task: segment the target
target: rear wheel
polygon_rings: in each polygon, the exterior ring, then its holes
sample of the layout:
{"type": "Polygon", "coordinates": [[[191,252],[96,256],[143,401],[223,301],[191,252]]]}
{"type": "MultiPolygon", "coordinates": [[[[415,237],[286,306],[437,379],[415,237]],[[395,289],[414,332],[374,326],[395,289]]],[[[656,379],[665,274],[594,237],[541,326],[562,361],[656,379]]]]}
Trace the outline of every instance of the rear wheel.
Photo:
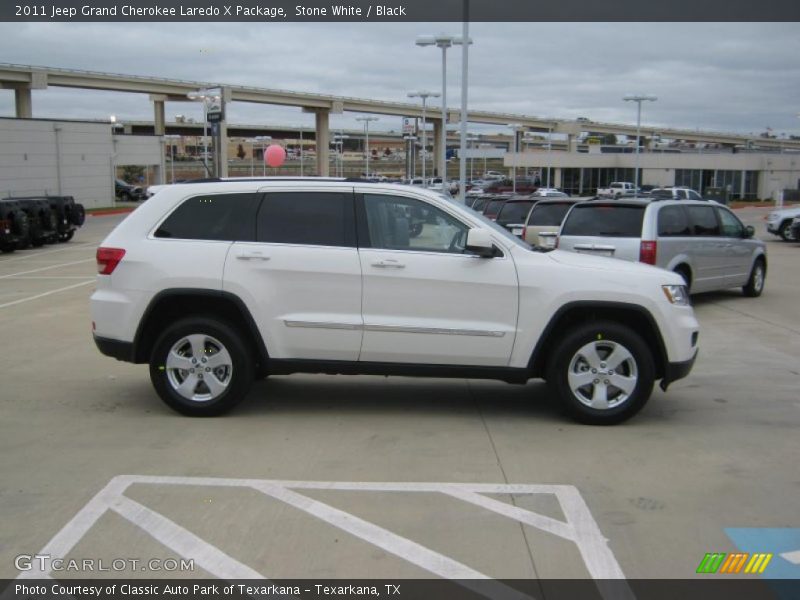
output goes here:
{"type": "Polygon", "coordinates": [[[578,421],[591,424],[612,424],[621,422],[633,416],[645,405],[651,394],[655,375],[652,353],[642,338],[632,329],[614,322],[597,322],[580,325],[568,332],[566,336],[556,347],[548,369],[547,381],[558,396],[565,410],[578,421]]]}
{"type": "Polygon", "coordinates": [[[765,282],[766,268],[763,260],[759,258],[754,264],[748,281],[742,288],[744,295],[748,297],[757,297],[762,294],[765,282]]]}
{"type": "Polygon", "coordinates": [[[74,234],[74,230],[70,230],[70,231],[59,234],[59,242],[67,242],[71,240],[73,238],[74,234]]]}
{"type": "Polygon", "coordinates": [[[246,396],[253,381],[253,360],[238,330],[225,322],[203,317],[192,317],[177,322],[166,330],[156,342],[150,361],[150,378],[157,392],[164,402],[176,411],[189,416],[215,416],[230,410],[246,396]]]}

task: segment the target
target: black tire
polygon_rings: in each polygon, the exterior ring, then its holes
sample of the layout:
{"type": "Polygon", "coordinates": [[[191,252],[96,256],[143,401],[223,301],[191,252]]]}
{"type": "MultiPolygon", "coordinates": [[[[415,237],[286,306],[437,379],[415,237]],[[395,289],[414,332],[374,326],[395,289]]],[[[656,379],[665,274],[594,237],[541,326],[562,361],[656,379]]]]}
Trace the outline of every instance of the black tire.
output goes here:
{"type": "Polygon", "coordinates": [[[766,268],[764,260],[761,258],[757,258],[754,264],[747,282],[742,288],[743,294],[747,297],[757,297],[762,294],[764,286],[766,274],[766,268]]]}
{"type": "Polygon", "coordinates": [[[70,230],[70,231],[59,234],[58,241],[62,243],[70,241],[74,236],[74,230],[70,230]]]}
{"type": "Polygon", "coordinates": [[[227,323],[213,318],[197,316],[180,320],[168,327],[155,343],[150,360],[150,376],[154,387],[163,401],[177,412],[190,416],[216,416],[228,411],[245,398],[253,382],[254,370],[253,358],[244,339],[236,328],[227,323]],[[221,369],[219,376],[202,365],[200,361],[206,358],[210,360],[220,352],[219,346],[226,350],[230,365],[221,369]],[[185,359],[187,366],[193,366],[198,372],[193,374],[176,366],[173,358],[173,368],[169,368],[168,358],[171,350],[177,347],[181,356],[177,360],[185,359]],[[193,340],[204,339],[202,343],[204,356],[198,358],[192,350],[189,335],[193,340]],[[181,394],[176,388],[187,383],[186,392],[197,396],[194,400],[181,394]],[[222,389],[216,397],[206,381],[214,381],[216,389],[222,389]],[[208,391],[207,398],[201,398],[208,391]]]}
{"type": "Polygon", "coordinates": [[[787,242],[796,241],[796,239],[791,229],[791,220],[785,220],[781,225],[779,229],[779,235],[782,239],[782,240],[787,242]]]}
{"type": "Polygon", "coordinates": [[[576,420],[583,423],[601,425],[615,424],[627,420],[641,410],[651,396],[655,375],[653,354],[647,344],[633,329],[615,322],[599,321],[579,325],[568,331],[564,338],[556,345],[547,369],[547,382],[556,394],[564,409],[576,420]],[[601,361],[611,356],[620,346],[629,356],[618,366],[617,373],[605,362],[598,362],[595,373],[583,355],[583,349],[591,345],[601,361]],[[588,403],[593,400],[587,397],[599,393],[598,402],[602,396],[603,389],[608,400],[604,408],[591,407],[588,403]],[[571,371],[575,378],[573,382],[587,379],[586,385],[573,392],[569,377],[571,371]],[[630,379],[632,387],[628,393],[612,384],[616,380],[621,386],[630,379]]]}

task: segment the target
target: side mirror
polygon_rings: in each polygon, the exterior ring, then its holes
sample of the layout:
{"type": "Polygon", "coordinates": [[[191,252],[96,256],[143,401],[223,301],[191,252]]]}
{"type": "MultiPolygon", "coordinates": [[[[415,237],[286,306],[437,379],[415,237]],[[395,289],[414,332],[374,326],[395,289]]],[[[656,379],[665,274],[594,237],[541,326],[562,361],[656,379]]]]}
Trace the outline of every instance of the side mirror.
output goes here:
{"type": "Polygon", "coordinates": [[[753,226],[749,225],[747,226],[746,226],[744,235],[745,239],[749,239],[754,237],[755,233],[755,230],[753,226]]]}
{"type": "Polygon", "coordinates": [[[494,248],[491,237],[488,231],[478,228],[472,228],[467,232],[466,250],[484,258],[491,258],[494,254],[494,248]]]}

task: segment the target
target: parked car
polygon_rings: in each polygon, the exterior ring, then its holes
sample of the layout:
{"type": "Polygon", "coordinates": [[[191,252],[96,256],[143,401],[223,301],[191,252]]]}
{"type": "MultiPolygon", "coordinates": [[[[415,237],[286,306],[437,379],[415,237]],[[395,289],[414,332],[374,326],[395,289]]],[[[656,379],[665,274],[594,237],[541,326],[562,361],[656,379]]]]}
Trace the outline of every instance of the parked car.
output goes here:
{"type": "Polygon", "coordinates": [[[769,233],[780,236],[785,241],[794,241],[800,238],[795,237],[792,230],[792,220],[800,215],[800,205],[789,208],[773,211],[768,214],[766,218],[767,223],[766,228],[769,233]]]}
{"type": "Polygon", "coordinates": [[[115,179],[115,196],[123,201],[135,201],[137,202],[146,198],[145,192],[141,187],[130,184],[120,179],[115,179]]]}
{"type": "Polygon", "coordinates": [[[492,221],[495,221],[500,211],[507,200],[511,197],[510,194],[493,194],[484,207],[482,213],[486,218],[492,221]]]}
{"type": "Polygon", "coordinates": [[[693,294],[741,286],[745,295],[753,297],[762,295],[767,269],[767,252],[764,242],[753,238],[754,230],[751,226],[745,227],[734,213],[722,205],[692,200],[651,201],[639,199],[583,202],[574,205],[565,218],[558,239],[559,249],[651,264],[680,274],[693,294]]]}
{"type": "Polygon", "coordinates": [[[800,240],[800,217],[795,217],[792,222],[790,229],[792,235],[795,240],[800,240]]]}
{"type": "Polygon", "coordinates": [[[531,196],[516,196],[510,198],[504,203],[496,217],[496,223],[501,226],[506,228],[514,235],[518,237],[522,237],[525,221],[531,209],[535,204],[537,199],[531,196]]]}
{"type": "Polygon", "coordinates": [[[698,325],[680,276],[641,265],[557,251],[538,252],[473,211],[421,188],[323,179],[291,181],[266,179],[171,185],[125,218],[97,249],[98,276],[91,302],[94,341],[102,353],[125,361],[149,364],[151,382],[164,403],[183,414],[205,416],[226,412],[246,396],[254,378],[302,372],[481,378],[520,383],[543,376],[568,413],[588,423],[615,423],[631,417],[644,406],[657,379],[663,388],[690,372],[697,353],[698,325]],[[423,233],[410,237],[405,214],[414,209],[427,213],[423,233]]]}
{"type": "Polygon", "coordinates": [[[510,193],[529,194],[535,192],[539,187],[535,182],[535,178],[523,178],[521,177],[516,179],[516,184],[512,179],[508,178],[494,180],[489,182],[482,188],[485,193],[510,193]]]}
{"type": "Polygon", "coordinates": [[[26,248],[29,244],[29,223],[27,214],[16,201],[7,199],[0,199],[0,251],[8,253],[13,252],[17,249],[26,248]]]}
{"type": "Polygon", "coordinates": [[[704,200],[704,198],[696,191],[690,188],[682,186],[668,186],[664,187],[654,188],[650,191],[650,197],[661,200],[665,199],[684,200],[704,200]]]}
{"type": "Polygon", "coordinates": [[[83,205],[75,202],[73,196],[47,196],[46,199],[49,203],[57,221],[57,236],[59,242],[66,242],[72,239],[77,229],[83,225],[85,221],[85,209],[83,205]]]}
{"type": "Polygon", "coordinates": [[[565,197],[543,198],[534,205],[525,222],[522,237],[528,243],[534,246],[551,247],[555,246],[555,240],[564,218],[572,206],[582,199],[565,197]]]}
{"type": "Polygon", "coordinates": [[[625,196],[631,196],[635,195],[636,191],[634,184],[629,182],[613,182],[607,187],[599,187],[597,190],[597,196],[602,197],[619,198],[625,196]]]}
{"type": "Polygon", "coordinates": [[[496,196],[489,194],[484,194],[479,196],[475,196],[469,206],[475,211],[482,214],[487,204],[496,196]]]}
{"type": "Polygon", "coordinates": [[[23,241],[22,247],[32,246],[39,247],[47,243],[55,243],[59,238],[57,216],[52,209],[48,200],[44,197],[18,197],[5,200],[16,202],[17,206],[27,214],[28,232],[27,240],[23,241]]]}
{"type": "Polygon", "coordinates": [[[534,197],[551,198],[567,198],[570,196],[563,192],[556,189],[548,188],[541,188],[532,194],[534,197]]]}

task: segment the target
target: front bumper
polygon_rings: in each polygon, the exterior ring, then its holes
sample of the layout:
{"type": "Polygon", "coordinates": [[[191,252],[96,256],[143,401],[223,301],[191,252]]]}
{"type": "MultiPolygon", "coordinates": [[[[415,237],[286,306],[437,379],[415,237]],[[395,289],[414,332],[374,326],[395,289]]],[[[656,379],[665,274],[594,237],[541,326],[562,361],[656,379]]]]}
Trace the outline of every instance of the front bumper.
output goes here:
{"type": "Polygon", "coordinates": [[[697,357],[698,351],[695,352],[694,356],[690,360],[679,362],[670,362],[665,365],[665,373],[660,383],[660,386],[663,391],[667,391],[668,386],[673,382],[686,377],[692,369],[697,357]]]}

